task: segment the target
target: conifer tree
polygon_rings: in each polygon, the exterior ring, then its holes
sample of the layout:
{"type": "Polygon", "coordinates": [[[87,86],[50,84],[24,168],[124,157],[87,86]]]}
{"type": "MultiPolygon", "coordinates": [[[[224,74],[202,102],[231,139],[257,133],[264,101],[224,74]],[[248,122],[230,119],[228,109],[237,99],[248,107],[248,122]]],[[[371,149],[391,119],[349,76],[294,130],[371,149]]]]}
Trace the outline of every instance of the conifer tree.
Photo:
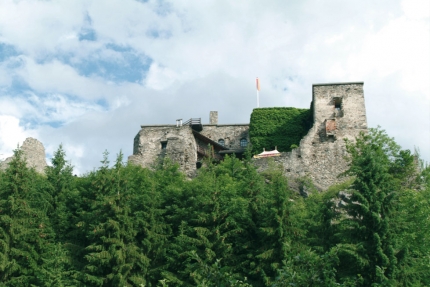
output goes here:
{"type": "Polygon", "coordinates": [[[52,166],[46,166],[45,173],[50,186],[49,190],[52,198],[52,211],[50,211],[50,218],[57,237],[60,242],[64,242],[67,235],[73,228],[74,219],[73,210],[74,202],[79,198],[77,190],[75,188],[75,182],[73,174],[73,167],[66,161],[66,154],[61,144],[55,153],[54,151],[54,156],[51,160],[52,166]]]}
{"type": "Polygon", "coordinates": [[[51,196],[51,207],[49,214],[52,226],[55,233],[55,242],[51,242],[50,249],[46,254],[48,258],[44,259],[44,264],[43,271],[40,276],[44,282],[51,282],[52,286],[63,284],[66,286],[78,284],[79,272],[80,267],[79,262],[82,259],[79,252],[83,247],[76,244],[80,243],[76,238],[76,224],[78,223],[77,212],[81,204],[80,194],[76,188],[76,183],[77,179],[73,174],[73,168],[66,159],[66,153],[61,144],[55,152],[51,162],[52,165],[45,168],[45,172],[48,185],[46,189],[51,196]],[[52,259],[53,253],[57,255],[52,259]]]}
{"type": "Polygon", "coordinates": [[[123,177],[123,165],[121,152],[113,169],[109,168],[108,153],[106,152],[102,163],[103,165],[97,172],[90,175],[91,183],[90,192],[95,196],[88,213],[83,214],[82,220],[85,225],[86,236],[90,243],[85,249],[85,254],[86,263],[83,270],[83,281],[94,286],[131,286],[145,283],[144,276],[149,261],[136,244],[135,238],[137,230],[132,218],[131,204],[133,197],[128,188],[127,179],[123,177]]]}
{"type": "Polygon", "coordinates": [[[298,253],[300,248],[300,239],[304,234],[298,223],[295,214],[300,212],[298,207],[294,212],[294,205],[300,206],[298,197],[294,197],[292,193],[288,188],[287,179],[282,175],[282,171],[274,167],[266,173],[267,183],[263,192],[259,197],[259,219],[257,223],[259,228],[258,239],[259,246],[255,251],[255,256],[258,260],[254,270],[251,272],[259,275],[266,286],[270,286],[276,276],[278,269],[280,269],[283,261],[287,259],[290,253],[298,253]]]}
{"type": "Polygon", "coordinates": [[[395,243],[396,258],[398,259],[398,269],[395,277],[400,286],[430,286],[429,260],[430,254],[430,208],[430,181],[428,181],[430,173],[430,166],[423,167],[419,180],[421,183],[418,189],[407,189],[397,194],[394,199],[395,207],[391,215],[390,227],[393,231],[395,243]]]}
{"type": "Polygon", "coordinates": [[[89,174],[90,184],[86,193],[87,199],[90,203],[88,212],[82,211],[81,223],[87,239],[84,255],[85,260],[82,275],[83,281],[94,286],[138,286],[142,285],[151,286],[161,278],[157,278],[160,253],[165,244],[166,225],[162,221],[161,200],[155,189],[156,185],[148,171],[137,166],[122,164],[122,153],[119,154],[113,167],[109,168],[106,152],[101,167],[97,172],[89,174]]]}
{"type": "Polygon", "coordinates": [[[180,227],[175,231],[175,238],[169,249],[169,271],[163,273],[167,279],[178,284],[195,284],[202,265],[211,266],[221,259],[223,267],[221,272],[226,272],[235,276],[236,268],[241,263],[235,255],[234,250],[238,245],[238,238],[244,235],[245,231],[244,218],[248,218],[247,209],[247,202],[239,194],[241,182],[240,177],[243,167],[242,163],[234,158],[226,157],[224,161],[218,165],[208,162],[205,168],[201,169],[198,176],[184,186],[183,192],[178,195],[173,205],[175,210],[169,218],[170,222],[175,222],[180,227]],[[200,260],[195,260],[196,256],[200,260]]]}
{"type": "Polygon", "coordinates": [[[347,149],[350,155],[350,167],[346,174],[354,176],[354,181],[351,187],[352,193],[346,209],[349,216],[342,221],[345,225],[344,244],[340,245],[343,252],[345,261],[340,265],[344,267],[340,272],[351,275],[358,274],[363,278],[363,285],[368,286],[372,284],[392,284],[398,262],[395,256],[393,235],[390,229],[390,213],[393,208],[393,198],[399,187],[395,179],[401,176],[396,172],[391,172],[400,163],[395,160],[401,158],[406,159],[406,165],[411,163],[405,153],[401,153],[400,147],[380,129],[371,129],[368,134],[361,134],[354,143],[347,142],[347,149]]]}
{"type": "Polygon", "coordinates": [[[22,150],[18,149],[14,151],[14,156],[4,174],[0,183],[0,280],[4,286],[31,286],[31,284],[38,285],[37,275],[43,262],[43,253],[47,251],[47,247],[54,236],[46,212],[50,207],[49,205],[50,199],[43,187],[45,184],[44,178],[37,174],[34,169],[29,169],[26,165],[22,150]]]}

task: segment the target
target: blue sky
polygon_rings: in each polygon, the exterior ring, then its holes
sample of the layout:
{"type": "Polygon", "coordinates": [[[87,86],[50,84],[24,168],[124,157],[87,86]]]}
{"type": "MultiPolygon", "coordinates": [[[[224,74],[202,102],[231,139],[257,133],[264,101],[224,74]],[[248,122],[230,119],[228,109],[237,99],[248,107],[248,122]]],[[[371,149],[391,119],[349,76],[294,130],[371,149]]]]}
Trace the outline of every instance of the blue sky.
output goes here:
{"type": "Polygon", "coordinates": [[[70,1],[0,0],[0,159],[7,157],[27,137],[32,136],[43,142],[49,158],[62,142],[77,174],[98,168],[104,150],[109,150],[113,159],[121,149],[126,157],[132,153],[133,139],[142,124],[174,123],[177,118],[201,117],[207,123],[210,110],[218,110],[220,123],[247,123],[255,104],[255,76],[261,79],[260,106],[265,107],[280,106],[309,107],[313,83],[364,81],[368,125],[372,127],[381,126],[405,148],[419,148],[424,159],[430,163],[430,35],[429,0],[299,1],[238,1],[216,0],[188,1],[80,0],[70,1]]]}

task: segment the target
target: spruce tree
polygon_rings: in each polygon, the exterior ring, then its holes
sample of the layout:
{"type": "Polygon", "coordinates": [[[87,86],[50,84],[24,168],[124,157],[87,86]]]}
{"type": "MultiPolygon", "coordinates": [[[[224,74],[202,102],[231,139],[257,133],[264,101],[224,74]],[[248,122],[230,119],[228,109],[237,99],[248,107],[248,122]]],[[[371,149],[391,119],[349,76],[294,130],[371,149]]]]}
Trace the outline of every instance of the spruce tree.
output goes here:
{"type": "Polygon", "coordinates": [[[128,190],[127,178],[123,177],[122,153],[118,157],[114,168],[109,168],[108,155],[106,151],[102,164],[104,165],[95,173],[89,175],[92,183],[89,192],[93,194],[94,199],[88,212],[82,214],[83,224],[85,224],[86,237],[90,242],[85,248],[85,256],[86,262],[83,271],[83,281],[93,286],[131,286],[145,283],[144,277],[149,260],[139,249],[135,240],[137,229],[132,218],[131,203],[133,199],[133,191],[128,190]]]}
{"type": "Polygon", "coordinates": [[[263,191],[258,198],[259,202],[258,207],[259,211],[257,225],[259,231],[257,235],[259,245],[255,250],[255,257],[257,260],[254,269],[251,274],[258,275],[266,286],[270,286],[273,282],[277,274],[278,269],[282,267],[283,262],[291,255],[296,255],[300,252],[301,237],[303,236],[303,232],[297,220],[297,214],[300,213],[300,198],[292,193],[288,186],[287,180],[283,175],[281,170],[277,167],[273,166],[270,170],[265,173],[266,181],[267,182],[263,191]]]}
{"type": "Polygon", "coordinates": [[[393,231],[395,243],[396,258],[398,259],[398,267],[395,277],[400,286],[430,286],[429,257],[430,259],[430,208],[430,182],[425,178],[430,170],[430,166],[422,170],[420,181],[423,183],[418,189],[407,189],[396,195],[394,199],[395,207],[391,215],[390,227],[393,231]]]}
{"type": "Polygon", "coordinates": [[[49,244],[54,236],[46,213],[49,208],[50,199],[44,187],[46,183],[44,178],[36,173],[34,169],[29,169],[26,165],[22,150],[18,149],[14,151],[14,156],[4,174],[0,183],[0,280],[4,286],[31,286],[31,284],[40,285],[37,276],[43,263],[43,255],[48,249],[49,244]]]}
{"type": "Polygon", "coordinates": [[[51,160],[52,166],[47,166],[45,170],[46,177],[50,185],[49,191],[50,191],[52,202],[51,201],[52,209],[50,215],[51,221],[58,240],[64,242],[69,232],[71,232],[74,228],[73,223],[75,223],[73,211],[74,201],[76,201],[78,197],[78,193],[75,186],[75,180],[73,174],[73,167],[66,161],[66,154],[61,144],[58,149],[54,152],[54,156],[51,160]]]}
{"type": "Polygon", "coordinates": [[[174,231],[175,237],[169,249],[168,255],[169,261],[169,270],[163,274],[171,282],[193,286],[199,282],[198,277],[203,273],[202,266],[214,266],[219,259],[223,267],[220,273],[227,274],[232,278],[242,278],[238,272],[241,262],[233,251],[237,248],[241,250],[239,237],[246,237],[246,227],[245,223],[249,217],[247,211],[248,203],[240,194],[241,180],[241,174],[243,170],[243,165],[238,159],[226,157],[224,161],[218,165],[207,162],[206,166],[199,171],[199,175],[184,186],[183,192],[178,193],[171,207],[174,211],[168,212],[170,224],[179,226],[174,231]]]}
{"type": "Polygon", "coordinates": [[[393,198],[399,187],[396,180],[399,174],[390,172],[397,163],[394,159],[399,159],[400,147],[380,129],[371,129],[368,134],[362,133],[357,139],[355,143],[347,142],[347,149],[350,156],[350,166],[346,174],[354,176],[354,181],[351,187],[351,196],[346,208],[348,216],[344,220],[344,244],[340,245],[343,252],[340,272],[351,275],[358,274],[363,280],[363,285],[380,284],[384,285],[392,284],[396,269],[397,261],[395,256],[393,235],[390,229],[390,213],[393,208],[393,198]]]}
{"type": "Polygon", "coordinates": [[[138,286],[142,285],[151,286],[160,279],[158,275],[162,256],[166,238],[167,228],[162,219],[161,201],[160,196],[156,190],[156,185],[149,171],[137,166],[122,164],[122,153],[119,154],[113,167],[109,169],[109,163],[107,159],[108,154],[105,153],[101,168],[97,171],[88,175],[90,184],[85,194],[85,200],[89,202],[87,211],[82,210],[80,224],[85,234],[86,244],[84,255],[85,260],[82,272],[82,281],[93,286],[138,286]]]}

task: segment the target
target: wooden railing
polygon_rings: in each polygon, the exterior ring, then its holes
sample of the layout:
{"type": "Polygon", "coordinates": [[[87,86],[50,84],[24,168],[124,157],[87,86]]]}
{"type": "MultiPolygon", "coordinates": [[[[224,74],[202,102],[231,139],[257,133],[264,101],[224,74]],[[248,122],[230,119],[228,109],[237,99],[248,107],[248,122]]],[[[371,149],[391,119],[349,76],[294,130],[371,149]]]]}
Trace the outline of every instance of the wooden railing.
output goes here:
{"type": "Polygon", "coordinates": [[[183,125],[191,125],[189,126],[196,125],[201,125],[201,118],[192,118],[183,123],[183,125]]]}

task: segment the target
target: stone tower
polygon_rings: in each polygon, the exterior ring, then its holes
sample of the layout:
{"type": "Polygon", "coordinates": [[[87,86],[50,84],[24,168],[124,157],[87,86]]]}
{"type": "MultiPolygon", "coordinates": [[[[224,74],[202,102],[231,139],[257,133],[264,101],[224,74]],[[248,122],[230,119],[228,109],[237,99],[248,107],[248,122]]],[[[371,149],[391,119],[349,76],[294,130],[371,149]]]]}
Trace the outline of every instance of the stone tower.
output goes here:
{"type": "MultiPolygon", "coordinates": [[[[307,177],[313,180],[314,184],[322,189],[344,180],[337,177],[348,168],[345,158],[347,154],[344,139],[354,140],[363,131],[367,131],[367,126],[363,87],[363,82],[344,83],[313,84],[312,92],[313,126],[300,142],[300,146],[289,152],[284,152],[273,160],[281,165],[286,176],[293,178],[307,177]]],[[[201,158],[210,153],[221,157],[226,154],[242,154],[250,142],[249,131],[249,124],[236,124],[222,125],[218,124],[218,112],[211,111],[209,124],[201,124],[199,118],[200,129],[194,130],[192,123],[194,119],[183,123],[177,121],[176,125],[143,125],[134,140],[134,152],[129,158],[130,162],[146,167],[150,167],[158,160],[167,156],[179,164],[181,170],[191,177],[194,175],[201,158]],[[215,149],[211,152],[207,150],[209,145],[215,149]]],[[[261,170],[268,168],[268,159],[254,159],[257,167],[261,170]]]]}
{"type": "MultiPolygon", "coordinates": [[[[322,189],[328,188],[329,186],[342,181],[338,176],[348,168],[347,163],[344,158],[347,154],[344,139],[353,140],[361,133],[367,131],[367,124],[363,88],[363,82],[355,82],[351,83],[313,84],[312,89],[313,96],[312,103],[314,123],[308,133],[300,142],[300,146],[291,152],[283,153],[274,160],[282,165],[285,173],[289,178],[306,177],[311,178],[316,185],[322,189]]],[[[260,170],[267,168],[267,160],[260,159],[255,161],[260,170]]]]}
{"type": "Polygon", "coordinates": [[[331,141],[338,139],[347,138],[353,139],[358,135],[360,131],[367,129],[367,124],[363,88],[363,82],[356,82],[354,83],[316,84],[313,85],[313,107],[314,125],[318,130],[320,142],[331,141]]]}

